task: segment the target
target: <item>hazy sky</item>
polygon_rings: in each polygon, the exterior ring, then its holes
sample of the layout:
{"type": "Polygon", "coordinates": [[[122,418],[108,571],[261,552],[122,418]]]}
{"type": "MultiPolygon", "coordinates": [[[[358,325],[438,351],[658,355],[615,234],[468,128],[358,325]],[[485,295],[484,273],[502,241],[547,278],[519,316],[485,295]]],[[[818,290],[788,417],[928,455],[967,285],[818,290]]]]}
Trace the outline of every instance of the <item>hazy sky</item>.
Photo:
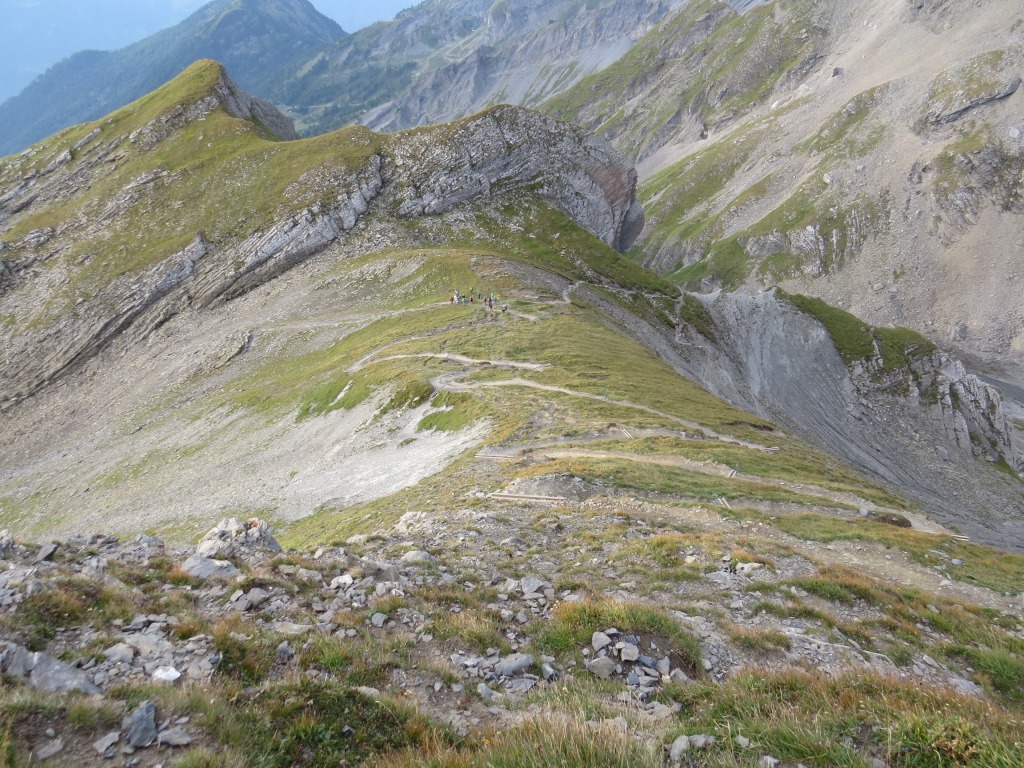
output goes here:
{"type": "MultiPolygon", "coordinates": [[[[60,60],[80,50],[91,49],[109,50],[122,47],[179,22],[210,0],[0,0],[0,102],[18,93],[35,77],[60,60]]],[[[320,12],[334,19],[347,31],[352,32],[379,20],[390,19],[401,10],[416,4],[416,0],[310,0],[320,12]]]]}

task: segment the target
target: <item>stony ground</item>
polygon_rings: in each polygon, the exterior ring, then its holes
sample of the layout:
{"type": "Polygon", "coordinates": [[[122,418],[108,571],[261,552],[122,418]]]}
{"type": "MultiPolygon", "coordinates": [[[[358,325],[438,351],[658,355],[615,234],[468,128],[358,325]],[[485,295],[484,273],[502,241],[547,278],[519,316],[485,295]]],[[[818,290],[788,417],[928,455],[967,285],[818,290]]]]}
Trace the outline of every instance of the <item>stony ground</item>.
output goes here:
{"type": "MultiPolygon", "coordinates": [[[[649,745],[663,740],[681,705],[671,697],[695,681],[725,682],[749,667],[814,669],[833,677],[861,670],[935,686],[973,698],[995,695],[969,665],[942,654],[953,630],[941,618],[987,617],[1006,628],[1007,638],[1024,639],[1021,599],[949,579],[945,568],[920,566],[901,552],[849,542],[812,546],[765,524],[732,518],[727,509],[619,495],[567,477],[552,476],[491,496],[474,490],[448,514],[407,513],[393,526],[308,553],[282,552],[267,528],[226,520],[195,548],[176,549],[145,535],[123,542],[102,535],[80,536],[41,548],[3,541],[1,666],[10,686],[57,692],[64,704],[14,719],[14,749],[49,764],[152,766],[172,764],[183,753],[217,746],[215,732],[151,692],[162,687],[195,692],[226,678],[257,686],[276,679],[342,680],[370,699],[398,698],[463,736],[504,730],[549,710],[561,690],[585,690],[593,726],[622,731],[649,745]],[[899,583],[900,613],[880,598],[889,583],[899,583]],[[65,694],[76,690],[93,696],[89,717],[65,694]],[[162,702],[153,712],[142,699],[162,702]]],[[[686,745],[673,742],[675,758],[713,734],[694,733],[686,745]]]]}

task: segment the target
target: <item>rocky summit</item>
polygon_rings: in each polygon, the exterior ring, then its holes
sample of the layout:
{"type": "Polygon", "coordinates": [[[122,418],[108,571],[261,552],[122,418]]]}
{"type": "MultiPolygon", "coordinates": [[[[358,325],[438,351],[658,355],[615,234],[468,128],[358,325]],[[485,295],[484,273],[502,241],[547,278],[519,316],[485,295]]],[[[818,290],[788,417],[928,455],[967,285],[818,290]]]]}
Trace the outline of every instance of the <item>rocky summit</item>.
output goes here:
{"type": "MultiPolygon", "coordinates": [[[[586,77],[543,111],[502,104],[448,122],[384,134],[356,126],[302,139],[284,111],[242,89],[219,63],[202,59],[141,99],[0,160],[0,763],[154,767],[431,766],[1018,768],[1024,749],[1024,461],[1014,391],[931,333],[864,320],[815,296],[816,278],[751,282],[748,257],[786,266],[801,242],[853,247],[808,219],[827,195],[785,217],[788,225],[736,237],[737,250],[717,251],[746,205],[763,209],[799,166],[839,187],[842,169],[817,164],[829,149],[757,151],[788,136],[755,127],[832,103],[799,95],[803,79],[824,71],[815,47],[843,31],[919,25],[931,35],[973,30],[954,3],[897,4],[869,24],[797,2],[658,3],[602,83],[586,77]],[[619,86],[662,93],[703,73],[699,100],[675,100],[664,132],[645,122],[655,112],[617,102],[619,86]],[[722,210],[733,181],[767,163],[781,168],[776,182],[722,210]],[[595,135],[552,114],[588,122],[615,103],[595,135]],[[746,52],[779,57],[776,68],[752,66],[746,52]],[[652,175],[646,163],[667,153],[677,162],[652,175]],[[699,149],[677,146],[699,119],[699,149]],[[765,86],[759,74],[789,72],[765,86]]],[[[899,118],[933,138],[1015,98],[1012,54],[978,63],[984,88],[941,87],[899,118]]],[[[465,20],[466,3],[430,2],[377,31],[385,41],[398,25],[429,50],[469,32],[411,34],[428,12],[465,20]]],[[[480,28],[570,29],[512,1],[486,4],[480,28]]],[[[585,16],[607,3],[568,4],[585,16]]]]}

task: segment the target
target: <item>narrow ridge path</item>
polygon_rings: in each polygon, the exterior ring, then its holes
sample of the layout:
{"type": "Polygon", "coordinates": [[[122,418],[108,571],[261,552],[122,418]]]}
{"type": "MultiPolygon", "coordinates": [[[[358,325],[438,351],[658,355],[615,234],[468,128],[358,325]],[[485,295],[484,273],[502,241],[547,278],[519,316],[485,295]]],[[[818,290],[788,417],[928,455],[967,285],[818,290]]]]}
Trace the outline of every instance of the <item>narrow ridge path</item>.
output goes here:
{"type": "Polygon", "coordinates": [[[654,454],[639,454],[617,451],[591,450],[580,448],[542,448],[532,453],[553,459],[568,458],[606,458],[678,468],[698,473],[740,481],[745,481],[788,490],[798,491],[804,495],[824,499],[832,502],[857,506],[874,511],[895,511],[866,500],[852,492],[837,491],[813,485],[782,480],[781,479],[741,473],[725,465],[714,462],[703,462],[676,455],[654,454]]]}
{"type": "Polygon", "coordinates": [[[466,392],[478,389],[493,387],[520,387],[560,393],[575,397],[599,401],[622,407],[640,410],[675,422],[689,429],[700,432],[710,438],[763,452],[776,452],[779,448],[759,445],[728,435],[724,435],[699,424],[645,405],[626,400],[611,399],[604,396],[553,385],[547,385],[518,377],[499,381],[468,383],[449,380],[442,386],[450,390],[466,392]]]}

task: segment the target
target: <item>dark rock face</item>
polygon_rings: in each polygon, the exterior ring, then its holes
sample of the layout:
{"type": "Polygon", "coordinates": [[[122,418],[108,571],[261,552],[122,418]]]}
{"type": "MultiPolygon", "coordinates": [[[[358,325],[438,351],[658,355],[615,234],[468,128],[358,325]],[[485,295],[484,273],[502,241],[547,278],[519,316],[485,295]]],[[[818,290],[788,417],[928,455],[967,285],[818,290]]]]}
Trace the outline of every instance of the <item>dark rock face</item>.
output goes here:
{"type": "Polygon", "coordinates": [[[396,146],[394,162],[399,174],[412,186],[396,206],[399,216],[414,216],[441,213],[460,203],[533,187],[590,232],[621,252],[631,245],[643,223],[643,213],[635,199],[637,175],[631,164],[605,141],[535,112],[504,105],[462,122],[458,131],[440,146],[427,134],[396,146]]]}

